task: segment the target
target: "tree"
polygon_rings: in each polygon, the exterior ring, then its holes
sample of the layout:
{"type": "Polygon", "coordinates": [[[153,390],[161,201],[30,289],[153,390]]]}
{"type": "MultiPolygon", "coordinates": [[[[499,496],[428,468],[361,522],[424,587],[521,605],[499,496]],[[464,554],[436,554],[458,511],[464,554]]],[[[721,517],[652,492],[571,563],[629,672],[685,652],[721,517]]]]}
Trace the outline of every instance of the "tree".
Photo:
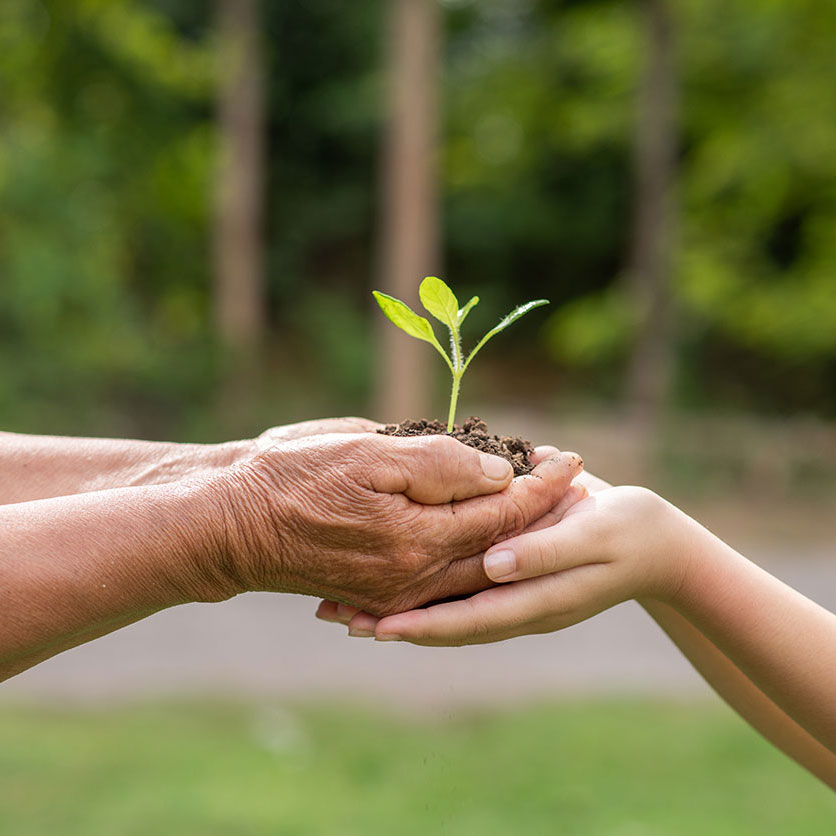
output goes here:
{"type": "Polygon", "coordinates": [[[668,0],[638,0],[646,47],[646,56],[638,93],[635,136],[635,204],[630,259],[626,273],[627,289],[632,304],[636,333],[628,370],[627,397],[639,430],[650,438],[657,427],[661,414],[668,401],[672,376],[673,346],[673,305],[672,278],[675,229],[675,199],[677,136],[677,93],[674,24],[668,0]]]}
{"type": "Polygon", "coordinates": [[[219,47],[218,129],[219,161],[214,243],[215,253],[214,313],[217,332],[223,344],[244,364],[252,364],[264,335],[265,321],[262,226],[263,204],[262,185],[265,173],[263,60],[259,32],[259,0],[217,0],[217,20],[219,47]]]}
{"type": "MultiPolygon", "coordinates": [[[[414,299],[419,280],[425,275],[435,272],[439,255],[439,223],[437,157],[438,109],[438,59],[440,36],[440,13],[435,0],[391,0],[388,40],[389,85],[387,103],[387,124],[382,164],[383,214],[380,223],[381,290],[399,298],[414,299]]],[[[423,416],[428,406],[428,366],[421,346],[391,327],[380,317],[377,413],[388,419],[423,416]]]]}

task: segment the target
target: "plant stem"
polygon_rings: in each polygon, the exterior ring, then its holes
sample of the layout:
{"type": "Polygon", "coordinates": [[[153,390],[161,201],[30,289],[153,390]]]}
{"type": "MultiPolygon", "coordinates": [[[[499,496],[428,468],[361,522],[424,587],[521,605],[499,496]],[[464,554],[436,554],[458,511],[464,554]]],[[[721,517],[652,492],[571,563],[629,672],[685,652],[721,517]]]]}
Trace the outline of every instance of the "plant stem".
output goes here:
{"type": "Polygon", "coordinates": [[[450,408],[448,418],[447,432],[451,433],[454,426],[454,421],[458,398],[461,380],[461,374],[454,373],[453,378],[453,382],[451,395],[450,408]]]}
{"type": "Polygon", "coordinates": [[[451,337],[451,352],[453,360],[452,368],[453,380],[447,429],[448,434],[453,431],[455,415],[459,393],[461,381],[464,371],[464,366],[460,332],[455,322],[449,326],[451,337]]]}

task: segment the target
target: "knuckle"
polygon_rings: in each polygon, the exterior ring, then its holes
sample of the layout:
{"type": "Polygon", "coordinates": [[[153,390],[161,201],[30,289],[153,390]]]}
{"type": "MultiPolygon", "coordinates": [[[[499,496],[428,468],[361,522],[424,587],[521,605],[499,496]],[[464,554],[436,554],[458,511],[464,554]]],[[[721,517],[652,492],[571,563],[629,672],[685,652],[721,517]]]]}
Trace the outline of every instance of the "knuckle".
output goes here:
{"type": "Polygon", "coordinates": [[[445,455],[456,451],[461,444],[450,436],[442,435],[430,435],[426,436],[422,436],[416,439],[418,446],[435,455],[445,455]]]}
{"type": "MultiPolygon", "coordinates": [[[[485,638],[491,635],[495,629],[495,625],[489,623],[472,599],[468,599],[470,612],[467,626],[469,636],[474,639],[485,638]]],[[[464,637],[460,640],[464,643],[464,637]]]]}
{"type": "Polygon", "coordinates": [[[437,436],[425,436],[418,439],[417,449],[425,459],[440,465],[463,467],[467,465],[463,453],[469,449],[460,442],[448,436],[435,435],[437,436]]]}
{"type": "Polygon", "coordinates": [[[421,458],[424,454],[424,438],[415,439],[373,434],[369,434],[354,436],[353,441],[358,445],[357,449],[363,457],[383,464],[388,467],[399,469],[403,472],[411,469],[410,465],[414,466],[416,458],[421,458]]]}
{"type": "Polygon", "coordinates": [[[503,506],[501,517],[502,532],[504,536],[508,537],[520,532],[524,529],[527,521],[527,515],[524,508],[517,499],[509,496],[503,506]]]}
{"type": "Polygon", "coordinates": [[[546,574],[553,570],[549,556],[541,544],[537,544],[528,556],[523,555],[522,561],[533,574],[538,575],[546,574]]]}
{"type": "Polygon", "coordinates": [[[631,497],[639,503],[643,509],[648,509],[654,507],[657,503],[659,499],[658,495],[648,488],[636,486],[630,486],[627,488],[631,497]]]}
{"type": "Polygon", "coordinates": [[[337,419],[339,423],[347,425],[354,425],[360,428],[367,430],[375,428],[380,425],[369,419],[359,416],[351,415],[337,419]]]}
{"type": "Polygon", "coordinates": [[[347,434],[339,437],[335,443],[339,445],[343,451],[358,461],[363,462],[382,458],[388,460],[388,445],[383,441],[388,437],[369,434],[347,434]]]}
{"type": "Polygon", "coordinates": [[[393,501],[389,509],[387,524],[393,543],[399,546],[405,543],[412,545],[416,540],[416,534],[424,528],[425,506],[410,500],[401,494],[392,496],[393,501]]]}
{"type": "Polygon", "coordinates": [[[373,609],[366,608],[367,611],[378,617],[383,617],[407,611],[419,603],[407,593],[401,591],[401,593],[384,596],[378,596],[372,601],[370,605],[373,609]]]}

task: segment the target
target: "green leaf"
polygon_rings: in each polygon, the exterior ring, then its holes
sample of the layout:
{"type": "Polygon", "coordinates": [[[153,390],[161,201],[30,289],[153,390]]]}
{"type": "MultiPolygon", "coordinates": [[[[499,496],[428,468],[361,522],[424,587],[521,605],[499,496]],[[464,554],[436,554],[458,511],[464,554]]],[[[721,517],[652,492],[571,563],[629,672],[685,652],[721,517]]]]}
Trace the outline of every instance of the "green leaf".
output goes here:
{"type": "Polygon", "coordinates": [[[424,307],[437,319],[449,328],[453,333],[457,332],[459,304],[454,292],[440,279],[436,277],[426,277],[421,283],[419,290],[419,296],[424,307]]]}
{"type": "Polygon", "coordinates": [[[400,300],[387,294],[374,290],[373,294],[383,312],[391,322],[411,336],[432,344],[441,354],[452,371],[452,365],[448,356],[437,340],[431,325],[427,319],[415,313],[410,307],[400,300]]]}
{"type": "Polygon", "coordinates": [[[534,308],[549,304],[549,300],[541,299],[531,301],[517,307],[505,317],[492,329],[483,337],[473,350],[464,365],[465,370],[469,366],[470,362],[480,349],[494,336],[504,330],[514,322],[534,308]]]}
{"type": "Polygon", "coordinates": [[[549,300],[543,299],[528,302],[516,308],[500,321],[485,337],[489,338],[504,330],[511,324],[523,316],[531,310],[535,308],[549,304],[549,300]]]}
{"type": "Polygon", "coordinates": [[[473,296],[463,308],[458,311],[457,318],[457,322],[460,327],[470,311],[478,304],[480,300],[478,296],[473,296]]]}
{"type": "Polygon", "coordinates": [[[436,339],[432,327],[427,319],[418,315],[407,305],[396,298],[378,291],[372,292],[382,310],[391,322],[411,336],[433,343],[436,339]]]}

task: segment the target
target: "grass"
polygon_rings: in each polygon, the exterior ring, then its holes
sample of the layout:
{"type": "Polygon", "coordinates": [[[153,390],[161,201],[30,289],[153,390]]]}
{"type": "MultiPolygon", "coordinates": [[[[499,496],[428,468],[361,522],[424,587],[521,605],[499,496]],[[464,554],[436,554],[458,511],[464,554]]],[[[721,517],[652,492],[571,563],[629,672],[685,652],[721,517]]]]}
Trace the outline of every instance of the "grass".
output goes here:
{"type": "Polygon", "coordinates": [[[584,703],[573,701],[506,713],[467,715],[442,722],[399,720],[379,711],[320,707],[289,708],[276,705],[154,704],[95,711],[0,707],[0,834],[18,836],[127,836],[153,834],[185,836],[340,834],[346,836],[453,834],[460,836],[527,834],[595,836],[735,836],[785,834],[818,836],[832,831],[836,822],[836,796],[767,745],[727,711],[715,706],[615,701],[584,703]]]}

